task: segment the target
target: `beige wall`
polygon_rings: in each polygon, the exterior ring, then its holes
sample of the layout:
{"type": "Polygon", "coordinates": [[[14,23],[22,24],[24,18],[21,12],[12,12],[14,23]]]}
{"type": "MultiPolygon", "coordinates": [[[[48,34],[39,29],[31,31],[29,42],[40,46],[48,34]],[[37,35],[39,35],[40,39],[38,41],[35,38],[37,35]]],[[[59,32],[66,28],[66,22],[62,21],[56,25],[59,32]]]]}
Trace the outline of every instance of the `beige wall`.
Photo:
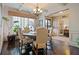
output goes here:
{"type": "MultiPolygon", "coordinates": [[[[3,20],[3,40],[6,41],[7,40],[7,36],[9,31],[8,29],[9,25],[10,25],[7,21],[3,20]]],[[[3,16],[1,17],[3,17],[7,16],[8,18],[8,12],[9,8],[3,5],[3,9],[2,7],[3,12],[3,16]]]]}
{"type": "Polygon", "coordinates": [[[77,47],[79,47],[78,43],[79,39],[79,6],[78,8],[79,4],[71,4],[70,7],[70,13],[71,11],[69,23],[70,31],[70,45],[77,47]]]}

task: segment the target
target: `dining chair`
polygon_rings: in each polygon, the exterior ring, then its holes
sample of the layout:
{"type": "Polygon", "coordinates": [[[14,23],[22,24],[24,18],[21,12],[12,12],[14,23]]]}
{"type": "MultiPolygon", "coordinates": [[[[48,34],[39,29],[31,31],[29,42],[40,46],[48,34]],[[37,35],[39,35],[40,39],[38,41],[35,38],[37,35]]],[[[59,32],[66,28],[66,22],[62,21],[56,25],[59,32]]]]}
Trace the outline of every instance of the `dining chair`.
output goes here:
{"type": "MultiPolygon", "coordinates": [[[[36,52],[34,53],[38,55],[39,54],[39,50],[44,49],[46,48],[46,52],[47,52],[47,43],[46,45],[48,38],[48,32],[47,28],[46,28],[41,27],[37,28],[36,32],[37,30],[36,42],[35,40],[33,47],[34,45],[33,50],[36,52]]],[[[45,52],[45,51],[44,50],[44,52],[45,52]]]]}
{"type": "Polygon", "coordinates": [[[22,53],[20,54],[25,53],[26,45],[28,40],[30,40],[30,38],[26,36],[27,37],[24,37],[22,32],[21,29],[18,29],[18,33],[19,41],[20,53],[22,53]]]}

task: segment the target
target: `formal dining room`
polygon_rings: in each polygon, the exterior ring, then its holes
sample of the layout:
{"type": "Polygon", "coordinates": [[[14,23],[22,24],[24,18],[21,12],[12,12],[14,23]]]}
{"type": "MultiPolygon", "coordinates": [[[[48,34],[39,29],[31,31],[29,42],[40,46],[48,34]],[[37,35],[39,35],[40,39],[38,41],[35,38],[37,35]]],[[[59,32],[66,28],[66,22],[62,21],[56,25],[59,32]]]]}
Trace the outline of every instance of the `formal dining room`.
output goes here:
{"type": "Polygon", "coordinates": [[[76,3],[0,3],[0,55],[79,55],[79,15],[78,17],[79,13],[79,3],[75,4],[76,3]]]}

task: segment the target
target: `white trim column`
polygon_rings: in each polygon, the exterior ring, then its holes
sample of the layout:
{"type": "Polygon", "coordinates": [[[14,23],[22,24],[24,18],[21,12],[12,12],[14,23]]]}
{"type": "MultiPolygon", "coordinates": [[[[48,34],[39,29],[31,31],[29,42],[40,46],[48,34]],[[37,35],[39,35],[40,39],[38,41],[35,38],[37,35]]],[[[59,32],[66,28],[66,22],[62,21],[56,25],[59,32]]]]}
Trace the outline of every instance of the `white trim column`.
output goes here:
{"type": "Polygon", "coordinates": [[[0,8],[0,53],[1,53],[3,42],[3,22],[2,18],[3,10],[2,12],[3,7],[1,3],[0,8]]]}

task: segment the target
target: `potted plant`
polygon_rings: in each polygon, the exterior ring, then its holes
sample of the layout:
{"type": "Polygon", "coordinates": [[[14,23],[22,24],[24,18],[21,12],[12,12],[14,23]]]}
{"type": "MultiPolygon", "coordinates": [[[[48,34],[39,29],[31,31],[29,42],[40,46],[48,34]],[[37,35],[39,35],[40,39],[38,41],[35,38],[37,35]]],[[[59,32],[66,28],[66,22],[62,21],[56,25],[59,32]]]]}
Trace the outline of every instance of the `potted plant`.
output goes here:
{"type": "Polygon", "coordinates": [[[17,24],[15,27],[14,25],[13,31],[17,34],[18,34],[18,30],[19,26],[17,24]]]}

